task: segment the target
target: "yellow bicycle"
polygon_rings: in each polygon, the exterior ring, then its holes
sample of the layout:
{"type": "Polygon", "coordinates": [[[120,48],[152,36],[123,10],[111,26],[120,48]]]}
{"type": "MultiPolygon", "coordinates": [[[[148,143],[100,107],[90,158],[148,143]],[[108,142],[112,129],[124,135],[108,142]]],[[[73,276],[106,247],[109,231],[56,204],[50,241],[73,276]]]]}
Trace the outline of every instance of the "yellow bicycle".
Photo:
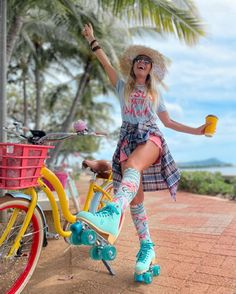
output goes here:
{"type": "MultiPolygon", "coordinates": [[[[47,243],[47,225],[43,210],[40,207],[38,203],[38,191],[43,191],[49,199],[52,210],[55,229],[60,236],[64,237],[67,242],[78,245],[82,244],[89,245],[95,244],[96,240],[91,240],[91,235],[86,232],[86,236],[82,236],[85,241],[81,242],[76,234],[72,235],[71,226],[77,224],[75,216],[70,211],[66,193],[59,179],[50,169],[45,166],[44,162],[47,157],[48,152],[53,146],[39,145],[45,142],[62,140],[76,136],[83,136],[87,135],[100,136],[101,134],[89,131],[87,129],[74,133],[56,133],[46,134],[41,131],[35,131],[31,130],[31,135],[27,137],[24,135],[19,135],[17,131],[10,131],[27,140],[30,144],[8,143],[0,143],[0,188],[8,191],[0,200],[0,293],[21,293],[34,272],[41,253],[42,247],[46,247],[47,243]],[[62,214],[63,215],[67,225],[63,228],[61,224],[59,209],[53,193],[46,183],[50,183],[58,196],[62,214]]],[[[109,163],[105,161],[95,161],[85,160],[82,164],[93,172],[93,176],[90,182],[83,210],[87,210],[95,211],[103,206],[103,200],[111,201],[113,189],[111,175],[111,167],[109,163]],[[102,184],[97,184],[97,178],[102,179],[102,184]]],[[[101,258],[104,264],[107,268],[110,274],[114,274],[108,262],[101,258]]],[[[115,259],[111,257],[109,260],[115,259]]]]}

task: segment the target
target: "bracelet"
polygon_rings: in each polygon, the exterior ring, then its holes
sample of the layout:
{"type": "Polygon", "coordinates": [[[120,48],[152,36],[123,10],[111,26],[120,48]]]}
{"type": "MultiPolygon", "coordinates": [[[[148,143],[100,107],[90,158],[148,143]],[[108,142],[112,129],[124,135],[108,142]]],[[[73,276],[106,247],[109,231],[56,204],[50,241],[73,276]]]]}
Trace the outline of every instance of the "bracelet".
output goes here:
{"type": "Polygon", "coordinates": [[[97,43],[97,40],[95,39],[92,41],[91,41],[89,45],[90,45],[91,48],[92,46],[96,41],[97,43]]]}
{"type": "Polygon", "coordinates": [[[93,53],[94,52],[99,49],[101,49],[101,47],[100,46],[96,46],[92,48],[93,53]]]}

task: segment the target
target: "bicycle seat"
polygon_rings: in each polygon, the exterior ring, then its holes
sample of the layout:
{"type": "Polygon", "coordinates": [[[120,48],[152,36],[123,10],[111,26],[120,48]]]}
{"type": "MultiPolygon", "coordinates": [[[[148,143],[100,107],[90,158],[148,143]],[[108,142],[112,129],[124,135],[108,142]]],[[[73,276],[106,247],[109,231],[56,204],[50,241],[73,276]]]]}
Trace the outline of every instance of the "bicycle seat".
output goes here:
{"type": "Polygon", "coordinates": [[[111,165],[108,161],[104,160],[83,160],[82,165],[85,168],[90,168],[91,171],[97,174],[97,177],[102,177],[100,178],[108,179],[112,170],[112,166],[111,165]]]}

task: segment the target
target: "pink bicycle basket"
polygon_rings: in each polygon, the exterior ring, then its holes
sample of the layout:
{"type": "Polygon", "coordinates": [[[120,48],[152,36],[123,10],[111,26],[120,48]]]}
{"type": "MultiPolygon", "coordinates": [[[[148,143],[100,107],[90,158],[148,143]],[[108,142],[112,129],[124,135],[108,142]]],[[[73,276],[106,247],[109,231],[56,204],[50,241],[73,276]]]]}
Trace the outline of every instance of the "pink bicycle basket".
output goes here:
{"type": "MultiPolygon", "coordinates": [[[[55,171],[54,173],[57,177],[61,183],[64,189],[66,186],[68,177],[68,173],[67,172],[59,171],[55,171]]],[[[55,191],[55,189],[50,182],[45,179],[43,179],[44,182],[48,187],[51,191],[55,191]]]]}
{"type": "Polygon", "coordinates": [[[54,148],[54,146],[45,146],[24,144],[4,143],[0,143],[0,189],[15,190],[33,187],[37,185],[37,179],[39,178],[40,172],[46,158],[48,158],[47,154],[49,149],[54,148]]]}

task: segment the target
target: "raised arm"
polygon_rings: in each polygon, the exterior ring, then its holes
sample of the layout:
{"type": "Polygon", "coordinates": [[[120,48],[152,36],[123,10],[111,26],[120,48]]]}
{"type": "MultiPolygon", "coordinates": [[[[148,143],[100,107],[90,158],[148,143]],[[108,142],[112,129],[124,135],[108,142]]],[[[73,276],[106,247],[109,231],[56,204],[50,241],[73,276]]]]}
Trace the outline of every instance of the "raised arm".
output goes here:
{"type": "Polygon", "coordinates": [[[103,50],[99,45],[97,40],[95,39],[92,25],[89,23],[90,24],[85,24],[85,25],[82,31],[82,35],[84,36],[89,43],[92,50],[103,67],[107,74],[112,85],[115,86],[117,82],[118,78],[118,76],[114,68],[111,64],[106,54],[103,50]]]}
{"type": "Polygon", "coordinates": [[[166,127],[180,132],[187,133],[195,135],[203,135],[204,133],[205,127],[206,129],[207,124],[204,124],[199,127],[196,128],[187,126],[183,124],[177,122],[171,119],[167,111],[162,111],[164,112],[159,112],[158,115],[160,119],[164,125],[166,127]]]}

